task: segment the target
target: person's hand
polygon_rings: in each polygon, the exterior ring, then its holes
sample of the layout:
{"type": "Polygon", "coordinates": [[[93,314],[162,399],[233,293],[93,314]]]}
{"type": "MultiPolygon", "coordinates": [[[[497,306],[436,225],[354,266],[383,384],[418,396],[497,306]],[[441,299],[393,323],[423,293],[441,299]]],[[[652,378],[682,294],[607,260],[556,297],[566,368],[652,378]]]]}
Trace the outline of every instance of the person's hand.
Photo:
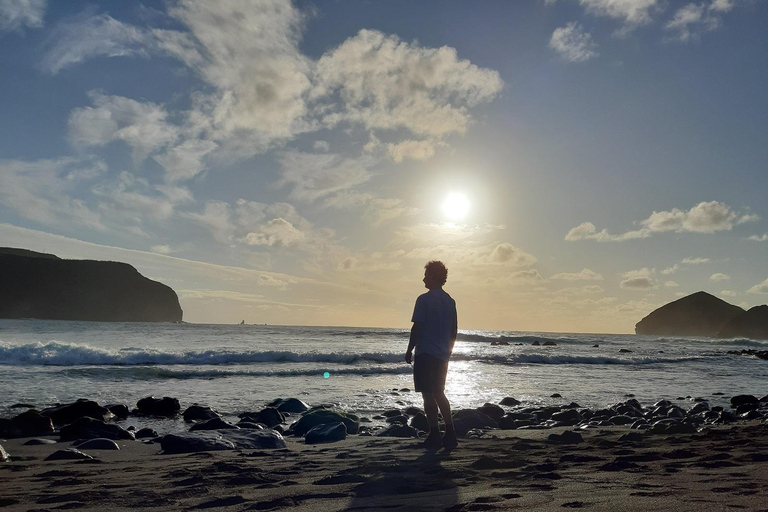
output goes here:
{"type": "Polygon", "coordinates": [[[412,362],[412,352],[408,351],[409,352],[406,352],[404,359],[407,364],[411,364],[412,362]]]}

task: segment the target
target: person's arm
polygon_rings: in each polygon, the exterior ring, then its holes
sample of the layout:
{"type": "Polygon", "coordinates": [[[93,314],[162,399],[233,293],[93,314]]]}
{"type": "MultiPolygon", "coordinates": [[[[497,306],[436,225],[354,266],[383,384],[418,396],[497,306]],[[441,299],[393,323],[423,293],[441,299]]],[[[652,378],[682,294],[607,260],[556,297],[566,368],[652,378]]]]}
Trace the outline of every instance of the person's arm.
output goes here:
{"type": "Polygon", "coordinates": [[[416,345],[421,328],[421,322],[414,322],[410,332],[409,342],[407,350],[405,356],[405,361],[410,365],[412,361],[412,352],[416,345]]]}

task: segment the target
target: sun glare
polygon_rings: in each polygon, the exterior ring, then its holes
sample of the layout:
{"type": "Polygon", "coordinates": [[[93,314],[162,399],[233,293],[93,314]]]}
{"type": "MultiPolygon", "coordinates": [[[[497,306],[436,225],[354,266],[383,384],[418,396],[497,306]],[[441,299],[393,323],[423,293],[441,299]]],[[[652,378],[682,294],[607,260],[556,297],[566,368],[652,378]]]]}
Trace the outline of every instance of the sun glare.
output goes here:
{"type": "Polygon", "coordinates": [[[463,193],[452,193],[447,196],[442,205],[443,212],[450,220],[460,220],[464,218],[469,211],[470,205],[468,198],[463,193]]]}

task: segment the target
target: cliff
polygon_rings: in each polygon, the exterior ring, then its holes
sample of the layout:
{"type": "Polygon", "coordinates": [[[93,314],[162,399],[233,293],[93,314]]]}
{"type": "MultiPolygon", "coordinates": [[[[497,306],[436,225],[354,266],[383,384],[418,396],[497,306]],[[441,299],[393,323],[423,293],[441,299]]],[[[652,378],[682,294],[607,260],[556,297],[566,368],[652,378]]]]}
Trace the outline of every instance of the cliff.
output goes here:
{"type": "Polygon", "coordinates": [[[22,249],[0,248],[0,318],[29,318],[63,320],[157,322],[178,322],[182,320],[182,311],[176,294],[170,287],[142,276],[136,269],[126,263],[85,260],[64,260],[52,255],[32,252],[22,249]]]}
{"type": "Polygon", "coordinates": [[[741,315],[731,320],[722,327],[717,336],[721,338],[740,338],[763,339],[768,339],[768,305],[762,305],[753,307],[741,315]]]}
{"type": "Polygon", "coordinates": [[[742,308],[730,304],[706,292],[700,291],[665,305],[655,310],[636,324],[635,330],[636,334],[684,336],[700,336],[715,337],[725,324],[744,313],[742,308]]]}

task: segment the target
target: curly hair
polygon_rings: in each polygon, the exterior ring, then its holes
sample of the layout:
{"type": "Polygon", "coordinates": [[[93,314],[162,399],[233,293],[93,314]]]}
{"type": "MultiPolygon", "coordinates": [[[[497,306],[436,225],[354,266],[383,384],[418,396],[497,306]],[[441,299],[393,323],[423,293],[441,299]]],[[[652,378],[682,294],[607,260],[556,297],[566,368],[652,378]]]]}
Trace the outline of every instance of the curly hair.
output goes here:
{"type": "Polygon", "coordinates": [[[427,263],[424,268],[425,268],[427,274],[434,277],[440,284],[441,286],[444,285],[447,280],[448,270],[444,264],[444,263],[440,261],[432,260],[427,263]]]}

